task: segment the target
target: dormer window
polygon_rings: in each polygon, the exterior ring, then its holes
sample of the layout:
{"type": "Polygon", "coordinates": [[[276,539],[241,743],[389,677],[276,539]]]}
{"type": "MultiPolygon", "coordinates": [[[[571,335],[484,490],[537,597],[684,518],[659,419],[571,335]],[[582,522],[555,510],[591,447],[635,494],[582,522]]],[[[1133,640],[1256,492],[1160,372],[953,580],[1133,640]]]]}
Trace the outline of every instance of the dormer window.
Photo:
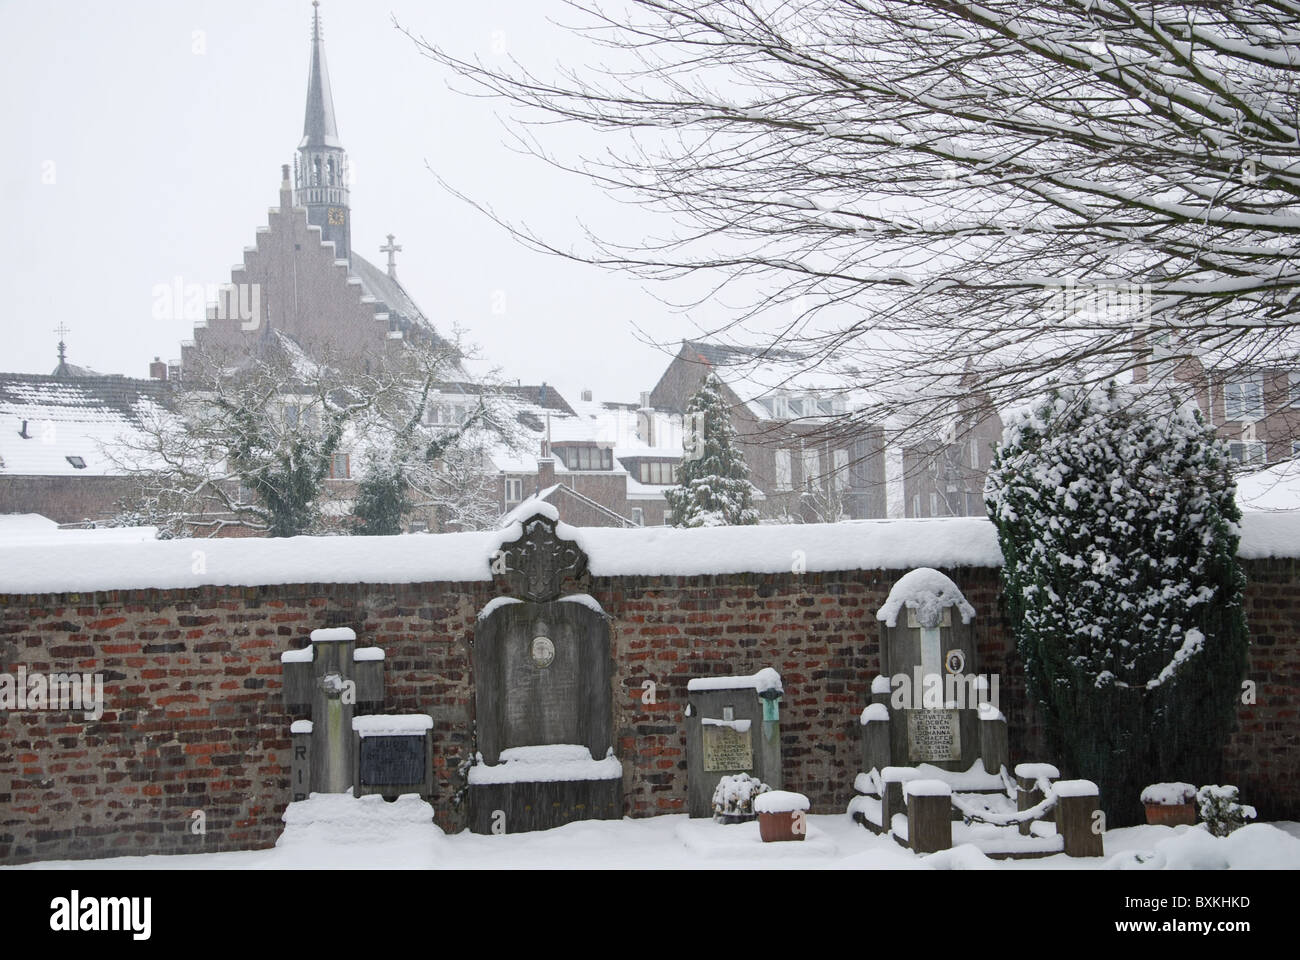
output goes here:
{"type": "Polygon", "coordinates": [[[556,446],[554,450],[555,455],[561,459],[567,469],[573,471],[604,471],[613,469],[613,457],[611,449],[591,446],[556,446]]]}
{"type": "Polygon", "coordinates": [[[77,469],[85,469],[87,465],[84,459],[79,456],[66,456],[65,458],[73,468],[77,469]]]}

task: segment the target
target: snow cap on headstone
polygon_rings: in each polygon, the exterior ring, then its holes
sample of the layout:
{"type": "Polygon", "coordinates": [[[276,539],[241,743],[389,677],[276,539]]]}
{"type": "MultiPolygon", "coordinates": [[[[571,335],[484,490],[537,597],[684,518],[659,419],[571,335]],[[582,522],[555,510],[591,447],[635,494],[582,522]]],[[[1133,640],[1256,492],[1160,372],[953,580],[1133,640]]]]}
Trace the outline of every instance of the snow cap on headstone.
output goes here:
{"type": "Polygon", "coordinates": [[[908,572],[895,583],[885,603],[877,613],[877,619],[882,620],[891,628],[896,626],[898,614],[904,606],[915,610],[918,623],[926,629],[939,626],[942,611],[945,607],[956,606],[964,623],[969,623],[975,611],[951,579],[933,568],[921,567],[908,572]]]}

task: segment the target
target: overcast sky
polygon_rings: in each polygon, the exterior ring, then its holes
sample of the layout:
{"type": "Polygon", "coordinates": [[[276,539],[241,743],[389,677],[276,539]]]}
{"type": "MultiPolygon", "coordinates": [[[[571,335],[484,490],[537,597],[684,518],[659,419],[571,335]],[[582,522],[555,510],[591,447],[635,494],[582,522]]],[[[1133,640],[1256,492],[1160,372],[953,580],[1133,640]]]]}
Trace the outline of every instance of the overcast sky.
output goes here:
{"type": "MultiPolygon", "coordinates": [[[[8,220],[0,241],[8,282],[1,310],[0,370],[48,374],[56,362],[57,325],[66,324],[69,360],[106,373],[146,376],[151,358],[177,359],[191,320],[153,317],[158,285],[224,283],[278,200],[279,167],[291,161],[302,132],[311,18],[310,0],[123,0],[111,3],[64,0],[0,0],[0,71],[4,71],[0,190],[8,220]]],[[[354,248],[376,264],[387,232],[398,236],[398,276],[438,328],[459,324],[505,376],[535,383],[547,380],[569,393],[591,386],[599,399],[633,400],[653,386],[668,361],[664,353],[637,340],[634,323],[666,342],[693,333],[691,321],[666,309],[635,280],[529,251],[438,185],[426,163],[467,193],[561,241],[578,240],[578,218],[600,221],[611,214],[595,188],[555,173],[507,148],[501,105],[453,92],[450,77],[393,27],[392,19],[462,55],[513,56],[530,65],[581,64],[591,48],[544,19],[560,5],[514,0],[455,3],[430,0],[324,0],[320,8],[340,135],[356,172],[351,196],[354,248]]],[[[582,135],[556,130],[558,146],[582,144],[582,135]]]]}

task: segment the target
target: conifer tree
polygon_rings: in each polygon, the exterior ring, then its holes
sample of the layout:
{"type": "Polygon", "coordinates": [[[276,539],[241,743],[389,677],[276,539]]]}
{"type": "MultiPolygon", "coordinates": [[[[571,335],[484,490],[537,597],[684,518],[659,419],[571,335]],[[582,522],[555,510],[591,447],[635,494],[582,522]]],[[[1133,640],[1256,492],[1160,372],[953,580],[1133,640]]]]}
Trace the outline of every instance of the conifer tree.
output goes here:
{"type": "Polygon", "coordinates": [[[1029,694],[1042,708],[1049,744],[1066,775],[1096,781],[1112,827],[1139,821],[1141,788],[1156,781],[1217,782],[1222,747],[1235,722],[1248,645],[1242,600],[1245,578],[1236,559],[1239,515],[1227,448],[1204,423],[1194,403],[1181,405],[1111,383],[1098,392],[1061,388],[1010,421],[988,475],[985,498],[1000,539],[1007,613],[1025,669],[1029,694]]]}
{"type": "Polygon", "coordinates": [[[752,505],[752,487],[749,481],[749,470],[736,444],[736,437],[720,380],[710,372],[687,404],[687,447],[680,474],[680,485],[665,491],[665,497],[672,512],[671,522],[674,526],[691,527],[750,524],[758,523],[758,514],[752,505]]]}

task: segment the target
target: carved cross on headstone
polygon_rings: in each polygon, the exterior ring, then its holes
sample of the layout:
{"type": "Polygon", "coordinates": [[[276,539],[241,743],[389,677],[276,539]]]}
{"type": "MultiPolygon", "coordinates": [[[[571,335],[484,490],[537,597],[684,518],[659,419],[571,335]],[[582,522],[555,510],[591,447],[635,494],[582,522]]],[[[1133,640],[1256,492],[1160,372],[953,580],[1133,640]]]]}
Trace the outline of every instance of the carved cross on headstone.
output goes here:
{"type": "Polygon", "coordinates": [[[310,732],[296,723],[293,738],[293,800],[306,799],[309,792],[342,793],[352,786],[354,766],[353,714],[357,704],[382,702],[384,659],[358,658],[355,633],[349,628],[313,630],[310,645],[305,649],[288,651],[281,656],[284,673],[284,703],[291,713],[311,712],[310,732]]]}
{"type": "Polygon", "coordinates": [[[391,233],[387,235],[387,244],[379,248],[380,252],[388,254],[387,267],[387,272],[389,277],[396,279],[396,274],[395,253],[403,250],[402,246],[394,244],[395,235],[391,233]]]}

